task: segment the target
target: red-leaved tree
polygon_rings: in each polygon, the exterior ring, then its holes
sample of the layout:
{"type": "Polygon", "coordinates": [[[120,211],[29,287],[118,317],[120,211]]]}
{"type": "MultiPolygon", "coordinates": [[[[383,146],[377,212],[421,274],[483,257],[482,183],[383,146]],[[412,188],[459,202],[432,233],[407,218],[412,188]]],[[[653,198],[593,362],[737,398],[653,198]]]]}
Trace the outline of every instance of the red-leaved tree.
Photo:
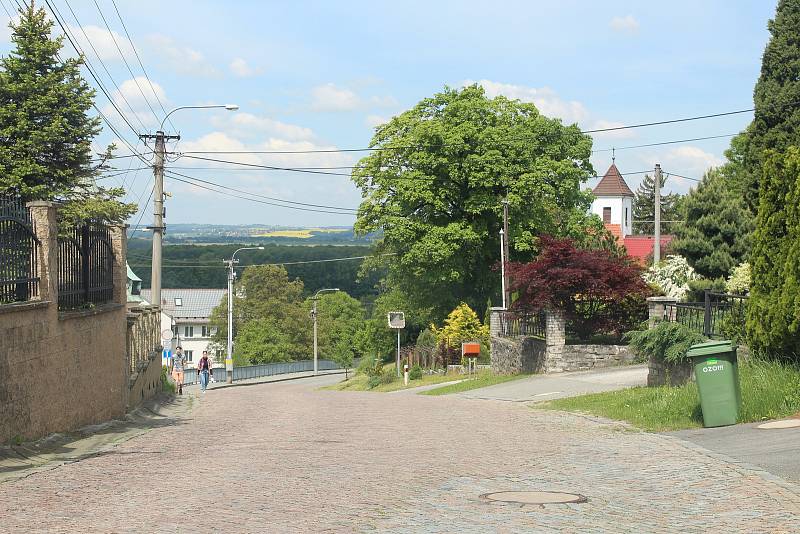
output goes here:
{"type": "Polygon", "coordinates": [[[559,239],[542,235],[540,255],[531,263],[510,263],[508,268],[511,280],[511,288],[518,296],[511,309],[523,313],[548,309],[562,311],[570,329],[582,339],[587,339],[593,334],[600,333],[618,335],[637,326],[646,316],[646,298],[651,292],[641,276],[643,268],[629,258],[616,256],[605,250],[590,250],[577,248],[571,239],[559,239]]]}

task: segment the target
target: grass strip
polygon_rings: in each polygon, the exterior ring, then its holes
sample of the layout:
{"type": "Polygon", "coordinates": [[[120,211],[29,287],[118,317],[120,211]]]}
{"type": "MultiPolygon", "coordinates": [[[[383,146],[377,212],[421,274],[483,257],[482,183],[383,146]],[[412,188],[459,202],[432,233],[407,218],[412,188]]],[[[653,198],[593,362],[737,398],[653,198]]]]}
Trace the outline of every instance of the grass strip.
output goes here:
{"type": "Polygon", "coordinates": [[[460,379],[464,376],[456,373],[424,375],[419,379],[415,380],[410,380],[408,386],[405,386],[402,377],[396,377],[396,372],[393,364],[391,368],[384,371],[391,378],[391,382],[387,383],[383,383],[373,388],[369,388],[368,384],[369,378],[366,374],[358,374],[346,380],[333,385],[322,388],[326,390],[345,391],[357,391],[388,392],[441,383],[460,379]]]}
{"type": "Polygon", "coordinates": [[[444,395],[462,392],[507,382],[527,377],[532,375],[527,374],[511,375],[497,375],[486,372],[478,374],[477,378],[470,379],[460,382],[421,392],[422,395],[444,395]]]}
{"type": "MultiPolygon", "coordinates": [[[[617,420],[622,420],[647,431],[666,431],[702,427],[702,415],[696,383],[690,383],[679,387],[639,387],[616,391],[555,400],[536,404],[537,408],[586,413],[617,420]]],[[[800,412],[800,367],[779,362],[750,359],[739,364],[742,399],[738,422],[745,423],[787,417],[800,412]]]]}

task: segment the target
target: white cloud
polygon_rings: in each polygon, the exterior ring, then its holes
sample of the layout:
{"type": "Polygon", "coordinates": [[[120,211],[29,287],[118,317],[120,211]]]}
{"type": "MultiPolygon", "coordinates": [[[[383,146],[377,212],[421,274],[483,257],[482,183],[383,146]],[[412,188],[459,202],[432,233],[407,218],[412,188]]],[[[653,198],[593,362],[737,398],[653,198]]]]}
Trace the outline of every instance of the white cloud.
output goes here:
{"type": "Polygon", "coordinates": [[[638,32],[640,26],[639,23],[634,16],[629,14],[629,15],[622,17],[616,16],[611,19],[609,26],[614,32],[634,34],[638,32]]]}
{"type": "Polygon", "coordinates": [[[360,108],[361,101],[357,94],[348,89],[336,87],[332,82],[321,86],[314,87],[311,92],[312,96],[312,108],[317,111],[350,111],[360,108]]]}
{"type": "MultiPolygon", "coordinates": [[[[660,163],[666,173],[672,172],[693,178],[700,179],[710,168],[719,166],[725,163],[723,159],[711,153],[705,151],[695,146],[682,146],[671,149],[662,156],[660,163]]],[[[689,181],[677,177],[673,179],[677,182],[685,182],[689,185],[693,185],[697,182],[689,181]]]]}
{"type": "Polygon", "coordinates": [[[328,83],[312,88],[311,93],[312,100],[311,107],[313,111],[321,111],[325,112],[336,111],[352,111],[361,109],[380,108],[388,108],[398,106],[397,100],[391,96],[374,96],[367,98],[362,97],[350,89],[342,87],[339,87],[332,83],[328,83]]]}
{"type": "Polygon", "coordinates": [[[364,122],[367,127],[373,128],[386,123],[391,119],[380,115],[371,114],[366,117],[364,122]]]}
{"type": "Polygon", "coordinates": [[[265,134],[289,140],[299,140],[310,139],[314,137],[313,131],[309,128],[281,122],[270,118],[242,112],[238,112],[213,118],[211,122],[216,128],[222,128],[238,137],[244,137],[265,134]]]}
{"type": "Polygon", "coordinates": [[[12,19],[5,15],[1,15],[0,18],[0,43],[10,43],[11,41],[12,31],[9,25],[12,21],[17,24],[19,16],[14,16],[12,19]]]}
{"type": "MultiPolygon", "coordinates": [[[[165,105],[168,101],[166,94],[162,87],[157,83],[140,76],[133,79],[124,80],[112,95],[114,102],[123,113],[129,114],[131,109],[139,119],[147,126],[154,126],[158,124],[157,118],[151,109],[156,110],[157,115],[160,110],[158,100],[165,105]],[[154,94],[158,96],[157,100],[154,94]]],[[[110,103],[103,108],[103,113],[107,116],[113,117],[117,114],[110,103]]]]}
{"type": "Polygon", "coordinates": [[[470,85],[477,83],[484,88],[487,96],[491,98],[501,95],[511,99],[518,99],[525,102],[534,103],[541,113],[549,117],[561,118],[567,124],[585,121],[590,114],[583,104],[577,101],[565,101],[558,96],[555,91],[547,87],[537,88],[491,81],[486,79],[478,81],[466,80],[462,85],[470,85]]]}
{"type": "Polygon", "coordinates": [[[189,47],[176,44],[172,38],[162,35],[152,35],[147,37],[147,42],[152,46],[157,49],[159,57],[163,58],[169,66],[179,73],[187,75],[202,77],[215,78],[220,76],[219,70],[208,62],[202,53],[189,47]]]}
{"type": "Polygon", "coordinates": [[[113,30],[110,34],[108,29],[92,25],[78,26],[68,25],[71,33],[74,37],[78,45],[91,60],[95,55],[99,56],[102,61],[106,62],[121,61],[123,54],[126,59],[134,58],[134,51],[129,41],[124,37],[113,30]]]}
{"type": "Polygon", "coordinates": [[[235,76],[244,78],[247,77],[251,77],[259,74],[263,71],[260,69],[251,67],[243,58],[236,58],[230,63],[229,67],[231,71],[235,76]]]}

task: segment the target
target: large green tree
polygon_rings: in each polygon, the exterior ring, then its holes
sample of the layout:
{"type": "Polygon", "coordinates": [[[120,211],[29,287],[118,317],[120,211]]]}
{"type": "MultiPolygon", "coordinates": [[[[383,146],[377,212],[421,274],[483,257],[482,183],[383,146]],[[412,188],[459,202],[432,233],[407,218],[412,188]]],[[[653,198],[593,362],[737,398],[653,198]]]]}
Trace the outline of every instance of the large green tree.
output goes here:
{"type": "Polygon", "coordinates": [[[117,202],[124,190],[98,186],[95,181],[102,166],[92,162],[91,142],[100,131],[100,119],[87,115],[93,104],[94,90],[82,79],[79,69],[84,59],[60,58],[59,54],[63,44],[63,36],[52,37],[52,23],[43,9],[35,9],[32,4],[20,11],[19,23],[11,25],[13,50],[0,60],[0,193],[12,194],[27,200],[56,200],[67,201],[61,217],[70,221],[89,218],[123,221],[134,212],[136,206],[117,202]]]}
{"type": "Polygon", "coordinates": [[[768,27],[771,37],[763,55],[761,73],[754,90],[755,117],[745,133],[746,146],[744,163],[747,170],[745,180],[747,202],[752,212],[756,212],[760,204],[758,198],[759,185],[770,177],[764,177],[765,150],[783,151],[790,145],[800,146],[800,31],[800,0],[779,0],[774,20],[769,21],[768,27]]]}
{"type": "MultiPolygon", "coordinates": [[[[261,363],[265,361],[278,361],[308,358],[311,354],[311,322],[303,303],[303,281],[296,279],[290,281],[286,270],[281,266],[252,266],[245,269],[240,280],[234,285],[234,354],[239,361],[248,360],[252,363],[261,363]],[[252,350],[260,343],[265,343],[270,340],[270,344],[281,347],[280,352],[285,354],[285,358],[277,356],[274,349],[252,350]]],[[[227,337],[227,301],[225,299],[213,312],[209,322],[218,329],[214,340],[217,346],[225,348],[227,337]]]]}
{"type": "Polygon", "coordinates": [[[706,173],[697,187],[688,194],[685,200],[683,217],[685,221],[676,228],[676,237],[671,246],[674,251],[687,259],[690,265],[701,275],[713,279],[727,276],[731,270],[745,259],[749,249],[753,227],[752,218],[741,195],[732,187],[720,169],[712,169],[706,173]]]}
{"type": "Polygon", "coordinates": [[[800,147],[789,147],[785,154],[772,153],[765,163],[763,170],[758,213],[751,257],[752,280],[746,327],[749,346],[758,352],[778,358],[785,358],[800,362],[800,147]]]}
{"type": "MultiPolygon", "coordinates": [[[[655,207],[655,178],[647,174],[636,190],[633,202],[633,231],[637,234],[654,235],[655,207]]],[[[680,202],[683,196],[676,194],[661,194],[661,228],[662,234],[668,234],[673,232],[676,225],[673,221],[679,220],[680,214],[680,202]]],[[[662,176],[662,188],[666,180],[662,176]]]]}
{"type": "MultiPolygon", "coordinates": [[[[364,309],[360,302],[343,291],[321,294],[317,303],[318,343],[319,358],[331,359],[334,354],[342,353],[341,346],[354,347],[355,339],[358,332],[364,325],[364,309]]],[[[306,309],[310,311],[314,302],[309,298],[306,302],[306,309]]]]}
{"type": "Polygon", "coordinates": [[[502,224],[502,199],[507,196],[509,202],[511,259],[525,259],[537,245],[538,234],[585,236],[586,213],[591,197],[579,187],[592,172],[590,161],[591,137],[582,134],[576,125],[564,126],[560,120],[543,117],[534,105],[499,96],[490,100],[479,85],[443,90],[377,128],[370,145],[375,151],[358,162],[352,178],[361,190],[363,198],[355,229],[362,233],[382,231],[383,237],[377,248],[379,253],[396,253],[388,258],[388,284],[404,293],[418,309],[430,308],[439,321],[462,300],[482,314],[488,298],[499,301],[499,275],[494,269],[499,259],[499,234],[502,224]]]}

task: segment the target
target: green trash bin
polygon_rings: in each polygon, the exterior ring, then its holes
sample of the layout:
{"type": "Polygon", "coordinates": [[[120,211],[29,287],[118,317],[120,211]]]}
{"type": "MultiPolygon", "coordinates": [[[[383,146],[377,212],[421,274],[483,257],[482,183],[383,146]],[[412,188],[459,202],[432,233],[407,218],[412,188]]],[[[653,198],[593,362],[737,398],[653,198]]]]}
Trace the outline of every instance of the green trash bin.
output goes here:
{"type": "Polygon", "coordinates": [[[737,346],[730,341],[723,341],[711,341],[700,344],[694,345],[688,350],[687,354],[692,360],[696,381],[698,388],[705,427],[715,427],[736,424],[741,400],[737,358],[737,346]]]}

